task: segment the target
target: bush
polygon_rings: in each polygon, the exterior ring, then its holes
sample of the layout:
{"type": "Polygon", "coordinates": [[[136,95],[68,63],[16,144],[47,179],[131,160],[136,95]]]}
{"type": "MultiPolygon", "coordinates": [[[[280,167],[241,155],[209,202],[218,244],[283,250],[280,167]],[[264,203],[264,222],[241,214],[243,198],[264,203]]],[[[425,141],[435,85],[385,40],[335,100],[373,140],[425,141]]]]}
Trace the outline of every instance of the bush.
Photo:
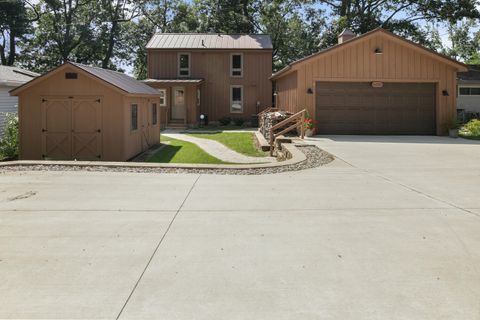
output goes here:
{"type": "Polygon", "coordinates": [[[234,118],[233,121],[234,125],[237,126],[242,126],[244,124],[245,120],[242,118],[234,118]]]}
{"type": "Polygon", "coordinates": [[[221,126],[226,126],[230,124],[232,120],[230,117],[226,116],[219,118],[218,120],[221,126]]]}
{"type": "Polygon", "coordinates": [[[473,119],[466,124],[460,129],[459,134],[464,137],[469,138],[480,138],[480,119],[473,119]]]}
{"type": "Polygon", "coordinates": [[[3,136],[0,140],[0,160],[13,160],[18,158],[18,117],[16,113],[6,113],[6,121],[3,136]]]}

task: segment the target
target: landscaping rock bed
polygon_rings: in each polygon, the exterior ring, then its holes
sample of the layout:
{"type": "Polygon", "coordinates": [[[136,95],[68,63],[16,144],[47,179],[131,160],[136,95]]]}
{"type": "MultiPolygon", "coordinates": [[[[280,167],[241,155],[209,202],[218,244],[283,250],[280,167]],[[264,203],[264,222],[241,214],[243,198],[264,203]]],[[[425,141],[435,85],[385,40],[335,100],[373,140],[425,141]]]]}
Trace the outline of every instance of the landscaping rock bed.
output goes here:
{"type": "Polygon", "coordinates": [[[282,172],[295,171],[318,167],[329,163],[334,160],[333,156],[315,146],[309,145],[297,145],[297,148],[306,155],[306,160],[295,164],[283,166],[262,168],[243,169],[217,168],[208,169],[202,168],[197,169],[189,168],[165,168],[133,167],[108,167],[99,165],[91,166],[45,165],[21,165],[0,167],[0,173],[16,171],[80,171],[103,172],[127,172],[150,173],[185,173],[208,174],[233,175],[252,175],[273,174],[282,172]]]}

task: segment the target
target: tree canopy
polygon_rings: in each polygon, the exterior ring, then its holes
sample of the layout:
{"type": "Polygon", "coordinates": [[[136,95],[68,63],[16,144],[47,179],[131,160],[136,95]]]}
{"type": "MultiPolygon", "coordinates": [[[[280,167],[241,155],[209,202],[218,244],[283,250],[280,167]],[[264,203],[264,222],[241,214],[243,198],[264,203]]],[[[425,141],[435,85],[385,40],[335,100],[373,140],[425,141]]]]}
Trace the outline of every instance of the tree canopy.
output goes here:
{"type": "Polygon", "coordinates": [[[146,57],[145,46],[149,39],[156,31],[171,32],[262,33],[271,34],[274,49],[274,69],[278,70],[293,61],[336,43],[338,34],[347,26],[359,35],[381,26],[393,32],[457,59],[472,63],[480,61],[480,2],[476,0],[162,0],[39,0],[30,2],[26,0],[0,0],[0,63],[6,65],[18,64],[33,71],[44,72],[68,60],[119,70],[131,69],[138,78],[146,77],[146,57]]]}

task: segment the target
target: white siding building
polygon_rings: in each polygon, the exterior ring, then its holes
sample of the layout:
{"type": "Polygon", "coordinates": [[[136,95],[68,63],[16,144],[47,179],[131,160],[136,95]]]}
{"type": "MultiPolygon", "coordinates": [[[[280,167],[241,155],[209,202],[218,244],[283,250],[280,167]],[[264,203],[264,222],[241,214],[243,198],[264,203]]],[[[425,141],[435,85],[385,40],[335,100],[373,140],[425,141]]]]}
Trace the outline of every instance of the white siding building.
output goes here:
{"type": "Polygon", "coordinates": [[[457,109],[472,113],[480,113],[480,65],[469,65],[469,72],[464,72],[458,73],[458,80],[457,103],[457,109]]]}
{"type": "Polygon", "coordinates": [[[15,67],[7,66],[0,65],[0,134],[2,133],[4,128],[5,122],[5,117],[7,113],[17,112],[17,105],[18,101],[16,96],[10,96],[9,91],[31,80],[40,74],[35,73],[15,67]]]}

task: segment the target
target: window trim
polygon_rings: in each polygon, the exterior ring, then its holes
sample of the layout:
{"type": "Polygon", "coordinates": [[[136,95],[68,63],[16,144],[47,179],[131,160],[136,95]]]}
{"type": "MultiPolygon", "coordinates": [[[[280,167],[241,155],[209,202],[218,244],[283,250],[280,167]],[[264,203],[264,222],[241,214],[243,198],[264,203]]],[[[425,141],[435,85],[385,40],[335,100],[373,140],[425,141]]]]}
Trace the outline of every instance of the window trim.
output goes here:
{"type": "Polygon", "coordinates": [[[460,87],[459,85],[458,90],[458,95],[461,96],[480,96],[480,92],[479,94],[473,94],[471,93],[471,89],[476,89],[480,90],[480,87],[474,86],[464,86],[460,87]],[[462,89],[468,89],[469,91],[469,93],[467,94],[463,94],[459,91],[462,89]]]}
{"type": "Polygon", "coordinates": [[[163,92],[164,94],[164,98],[160,97],[159,106],[162,107],[166,107],[167,105],[167,90],[166,88],[162,88],[157,90],[160,92],[163,92]],[[162,104],[162,99],[164,100],[162,104]]]}
{"type": "Polygon", "coordinates": [[[201,92],[200,88],[197,88],[197,94],[196,101],[196,105],[199,106],[201,105],[201,92]]]}
{"type": "Polygon", "coordinates": [[[130,131],[137,131],[138,129],[138,104],[136,103],[132,103],[130,106],[130,131]],[[135,110],[135,129],[133,125],[134,124],[133,121],[134,117],[133,116],[133,110],[135,110]]]}
{"type": "Polygon", "coordinates": [[[152,112],[151,117],[152,115],[152,126],[153,126],[157,125],[158,121],[158,107],[157,103],[152,103],[151,108],[152,112]]]}
{"type": "Polygon", "coordinates": [[[177,61],[178,73],[177,71],[178,77],[190,77],[191,73],[191,54],[188,52],[179,52],[177,56],[177,61]],[[180,57],[184,55],[188,56],[188,68],[182,68],[180,67],[181,63],[180,57]],[[186,75],[182,75],[181,73],[182,69],[183,71],[187,70],[188,72],[188,74],[186,75]]]}
{"type": "Polygon", "coordinates": [[[243,53],[231,53],[230,56],[230,77],[237,78],[241,78],[243,77],[243,73],[244,61],[243,53]],[[241,58],[241,68],[233,68],[233,57],[235,56],[240,56],[241,58]],[[234,75],[233,72],[236,71],[240,71],[240,75],[234,75]]]}
{"type": "Polygon", "coordinates": [[[240,114],[244,112],[244,86],[242,85],[231,85],[230,88],[230,113],[240,114]],[[241,110],[239,111],[234,111],[232,108],[233,102],[233,89],[236,88],[240,88],[241,90],[241,110]]]}

